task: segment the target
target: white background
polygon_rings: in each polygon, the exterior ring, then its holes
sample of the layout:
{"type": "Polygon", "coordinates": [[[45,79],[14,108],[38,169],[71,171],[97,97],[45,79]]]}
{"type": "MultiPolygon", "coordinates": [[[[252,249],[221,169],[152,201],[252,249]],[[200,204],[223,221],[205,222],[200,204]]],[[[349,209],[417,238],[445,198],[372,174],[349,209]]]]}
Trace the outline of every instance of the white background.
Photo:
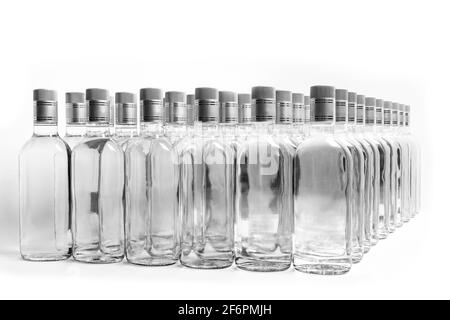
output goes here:
{"type": "Polygon", "coordinates": [[[449,35],[450,25],[448,1],[347,1],[233,1],[113,1],[16,1],[1,1],[0,8],[0,132],[1,141],[0,174],[0,298],[287,298],[450,298],[449,246],[450,212],[448,208],[449,148],[447,128],[450,121],[449,88],[450,56],[449,35]],[[20,261],[18,250],[18,171],[17,158],[20,148],[32,133],[32,89],[39,87],[58,89],[62,106],[64,91],[83,90],[88,87],[104,87],[112,90],[135,90],[147,86],[190,92],[197,86],[210,86],[247,93],[252,85],[269,85],[306,93],[312,84],[329,84],[386,99],[411,104],[413,129],[423,146],[423,213],[372,250],[348,275],[337,277],[310,276],[293,271],[269,274],[248,273],[234,268],[218,271],[196,271],[179,267],[147,268],[124,264],[100,266],[78,264],[72,261],[59,263],[33,263],[20,261]]]}

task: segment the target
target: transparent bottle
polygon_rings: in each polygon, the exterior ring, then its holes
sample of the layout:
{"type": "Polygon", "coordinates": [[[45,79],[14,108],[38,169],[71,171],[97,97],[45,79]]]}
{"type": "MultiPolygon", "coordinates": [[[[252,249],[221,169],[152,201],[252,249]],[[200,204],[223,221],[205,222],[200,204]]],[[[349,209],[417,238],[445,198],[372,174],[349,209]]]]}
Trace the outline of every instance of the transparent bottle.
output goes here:
{"type": "Polygon", "coordinates": [[[311,117],[310,96],[305,95],[304,98],[305,114],[305,118],[304,133],[305,137],[308,137],[310,133],[311,117]]]}
{"type": "Polygon", "coordinates": [[[23,259],[33,261],[54,261],[68,259],[71,255],[70,207],[69,172],[70,151],[68,145],[58,136],[57,119],[57,91],[38,89],[33,91],[34,109],[34,130],[33,135],[21,149],[19,157],[19,178],[20,218],[20,251],[23,259]]]}
{"type": "MultiPolygon", "coordinates": [[[[380,143],[373,139],[370,134],[370,128],[368,128],[369,122],[373,122],[375,120],[366,118],[366,114],[365,95],[357,95],[357,101],[356,118],[357,124],[356,129],[356,138],[364,144],[369,147],[373,156],[370,166],[372,167],[370,181],[368,181],[371,185],[368,197],[368,201],[366,204],[368,207],[365,223],[365,246],[375,246],[378,242],[379,202],[380,196],[380,158],[379,145],[380,143]]],[[[373,110],[369,112],[373,115],[373,110]]]]}
{"type": "Polygon", "coordinates": [[[411,165],[411,161],[412,145],[406,134],[405,127],[405,104],[399,104],[399,108],[398,137],[400,143],[403,149],[402,174],[402,216],[401,218],[403,223],[408,223],[412,216],[411,209],[411,170],[410,172],[411,165]]]}
{"type": "Polygon", "coordinates": [[[276,110],[275,89],[271,87],[253,87],[252,92],[252,102],[254,107],[256,122],[246,138],[239,146],[237,156],[236,193],[236,264],[241,269],[253,271],[281,271],[289,268],[291,263],[293,215],[292,181],[293,173],[291,169],[293,160],[289,151],[289,147],[277,140],[273,135],[276,116],[276,110]]]}
{"type": "Polygon", "coordinates": [[[86,130],[86,123],[87,115],[86,111],[85,94],[81,92],[69,92],[65,94],[66,102],[66,133],[64,137],[64,141],[68,144],[71,150],[79,143],[83,140],[86,130]]]}
{"type": "Polygon", "coordinates": [[[175,123],[168,120],[165,126],[163,117],[162,90],[154,88],[145,88],[140,90],[141,122],[141,136],[129,140],[125,153],[126,181],[125,185],[126,203],[126,253],[127,259],[130,263],[149,266],[171,265],[177,262],[180,254],[180,199],[179,186],[180,176],[176,145],[186,133],[186,108],[185,94],[178,92],[166,92],[166,102],[172,110],[172,115],[177,115],[175,123]]]}
{"type": "Polygon", "coordinates": [[[408,140],[410,144],[411,148],[410,169],[410,185],[411,213],[411,219],[420,211],[420,169],[421,164],[420,161],[421,151],[420,146],[417,140],[412,134],[410,129],[410,120],[411,108],[408,104],[405,108],[404,135],[408,140]]]}
{"type": "Polygon", "coordinates": [[[86,89],[88,119],[86,136],[82,143],[78,144],[73,150],[71,167],[72,179],[72,201],[73,219],[72,223],[75,260],[90,263],[107,263],[120,262],[124,256],[124,155],[122,149],[112,138],[110,131],[110,103],[108,91],[103,89],[86,89]]]}
{"type": "MultiPolygon", "coordinates": [[[[375,100],[373,131],[369,133],[375,140],[379,142],[378,146],[380,155],[380,192],[378,232],[379,239],[383,240],[387,238],[390,232],[391,199],[391,173],[392,149],[383,137],[383,131],[384,127],[383,120],[383,109],[384,101],[380,99],[375,100]]],[[[372,117],[371,111],[366,111],[366,117],[372,117]]],[[[373,101],[369,99],[365,102],[373,105],[373,101]]]]}
{"type": "Polygon", "coordinates": [[[197,123],[193,137],[188,137],[181,142],[180,153],[182,184],[181,192],[182,200],[182,249],[180,261],[185,266],[193,268],[208,269],[226,268],[232,265],[234,257],[233,205],[233,165],[235,161],[235,153],[233,147],[223,139],[219,126],[220,110],[217,90],[213,88],[196,88],[195,95],[199,123],[197,123]]]}
{"type": "Polygon", "coordinates": [[[396,229],[403,226],[402,212],[403,198],[403,181],[404,167],[403,169],[404,161],[405,148],[402,144],[399,138],[399,115],[398,110],[399,106],[398,103],[393,102],[391,106],[391,127],[389,133],[389,139],[393,140],[396,146],[397,158],[396,156],[397,165],[395,177],[396,179],[395,183],[396,193],[395,191],[396,199],[396,207],[395,211],[393,215],[394,225],[396,229]]]}
{"type": "Polygon", "coordinates": [[[117,92],[115,95],[115,101],[116,119],[115,128],[114,139],[125,151],[127,142],[132,138],[138,136],[137,125],[137,113],[136,98],[135,94],[127,92],[117,92]]]}
{"type": "Polygon", "coordinates": [[[398,177],[400,173],[400,166],[398,160],[399,154],[402,152],[399,145],[395,138],[393,138],[391,125],[392,121],[392,102],[388,101],[383,101],[383,127],[381,137],[386,143],[389,148],[390,154],[390,165],[389,200],[390,202],[389,207],[389,211],[386,215],[388,222],[388,229],[389,233],[393,233],[396,228],[397,205],[397,201],[399,190],[398,177]]]}
{"type": "Polygon", "coordinates": [[[388,226],[388,219],[386,219],[386,215],[385,208],[388,202],[384,202],[386,192],[388,188],[385,181],[389,181],[390,171],[388,167],[390,164],[390,150],[386,143],[378,136],[376,131],[377,127],[376,124],[375,113],[381,114],[381,110],[376,107],[376,98],[370,97],[365,97],[365,138],[377,149],[374,153],[378,159],[376,163],[376,174],[375,178],[376,188],[374,188],[374,207],[372,239],[372,245],[376,244],[380,238],[384,239],[389,235],[388,226]]]}
{"type": "Polygon", "coordinates": [[[352,265],[352,253],[353,243],[352,238],[353,162],[350,150],[334,135],[335,109],[335,88],[330,86],[312,86],[311,91],[311,136],[303,142],[296,152],[294,182],[295,223],[294,244],[294,266],[296,270],[307,273],[330,275],[344,274],[350,270],[352,265]]]}
{"type": "Polygon", "coordinates": [[[358,263],[362,260],[364,252],[364,204],[365,170],[365,157],[362,145],[356,140],[352,136],[349,130],[348,113],[348,91],[344,89],[336,89],[335,94],[335,126],[334,130],[336,138],[350,151],[353,162],[353,180],[352,218],[352,263],[358,263]]]}
{"type": "Polygon", "coordinates": [[[292,123],[292,129],[291,138],[296,147],[305,139],[305,130],[306,118],[305,99],[303,93],[292,93],[292,104],[293,112],[292,123]]]}

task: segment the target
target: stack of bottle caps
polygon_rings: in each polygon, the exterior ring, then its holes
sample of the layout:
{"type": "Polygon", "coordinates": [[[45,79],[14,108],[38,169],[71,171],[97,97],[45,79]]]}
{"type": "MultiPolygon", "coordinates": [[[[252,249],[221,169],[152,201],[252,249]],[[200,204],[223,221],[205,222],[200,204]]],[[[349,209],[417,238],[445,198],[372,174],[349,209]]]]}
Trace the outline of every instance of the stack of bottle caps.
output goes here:
{"type": "Polygon", "coordinates": [[[105,89],[88,89],[85,93],[71,92],[66,94],[66,131],[63,139],[58,136],[58,105],[56,91],[39,89],[34,91],[34,134],[22,149],[20,156],[20,248],[23,259],[38,261],[64,260],[72,256],[77,261],[92,263],[114,263],[127,259],[130,263],[149,266],[171,265],[178,262],[187,267],[203,269],[227,268],[235,263],[239,269],[255,271],[282,271],[293,265],[296,270],[317,274],[344,274],[363,258],[379,241],[387,238],[420,211],[420,148],[410,132],[410,106],[365,96],[328,86],[312,86],[309,95],[260,86],[252,88],[251,94],[222,91],[212,88],[196,88],[193,96],[177,91],[164,92],[156,88],[141,88],[138,101],[134,93],[117,92],[114,100],[105,89]]]}

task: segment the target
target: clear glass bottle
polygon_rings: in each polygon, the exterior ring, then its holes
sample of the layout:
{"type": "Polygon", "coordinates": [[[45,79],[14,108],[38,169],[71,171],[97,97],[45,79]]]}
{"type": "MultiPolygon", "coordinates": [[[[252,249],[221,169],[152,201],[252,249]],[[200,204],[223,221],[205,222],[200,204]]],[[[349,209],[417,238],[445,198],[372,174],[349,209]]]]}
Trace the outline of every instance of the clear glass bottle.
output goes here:
{"type": "Polygon", "coordinates": [[[382,130],[381,139],[386,142],[390,152],[390,161],[389,196],[389,211],[386,215],[388,222],[388,229],[389,233],[393,233],[396,230],[395,223],[397,209],[398,179],[399,172],[398,156],[401,151],[397,141],[393,138],[392,133],[392,129],[391,125],[392,121],[392,102],[388,101],[383,101],[383,126],[382,130]]]}
{"type": "Polygon", "coordinates": [[[220,107],[218,99],[218,91],[213,88],[196,88],[195,95],[199,123],[197,123],[193,137],[189,136],[180,143],[180,156],[182,183],[181,193],[182,199],[182,249],[180,261],[185,266],[193,268],[208,269],[226,268],[232,265],[234,257],[233,202],[233,165],[235,161],[235,153],[233,147],[224,140],[219,129],[220,107]]]}
{"type": "Polygon", "coordinates": [[[421,164],[420,161],[421,151],[420,146],[417,140],[412,134],[410,129],[410,120],[411,108],[408,104],[405,108],[404,134],[410,143],[411,149],[410,170],[411,182],[410,180],[411,202],[411,219],[420,211],[420,168],[421,164]]]}
{"type": "MultiPolygon", "coordinates": [[[[356,138],[368,144],[373,154],[373,158],[371,162],[372,171],[371,182],[370,180],[371,187],[369,195],[369,203],[366,204],[371,208],[367,211],[368,215],[365,220],[365,236],[366,246],[370,244],[372,246],[376,245],[378,241],[379,204],[380,200],[380,156],[379,147],[380,143],[373,139],[370,133],[369,123],[374,121],[373,117],[370,118],[366,117],[366,107],[365,103],[366,97],[363,95],[357,95],[357,102],[356,117],[357,125],[356,138]]],[[[373,114],[373,110],[370,106],[370,114],[373,114]]]]}
{"type": "Polygon", "coordinates": [[[353,162],[350,150],[334,135],[335,109],[335,88],[330,86],[312,86],[311,91],[311,137],[305,140],[297,150],[295,159],[294,198],[295,204],[294,265],[296,270],[307,273],[330,275],[344,274],[350,270],[352,265],[352,250],[353,246],[352,235],[353,172],[353,162]]]}
{"type": "Polygon", "coordinates": [[[33,91],[34,109],[34,130],[33,135],[20,150],[19,162],[20,234],[20,251],[23,259],[33,261],[54,261],[68,259],[71,255],[70,206],[69,174],[70,152],[68,145],[59,137],[57,125],[57,91],[38,89],[33,91]]]}
{"type": "Polygon", "coordinates": [[[136,98],[135,94],[126,92],[117,92],[115,95],[115,103],[116,117],[114,139],[122,148],[124,150],[126,149],[126,145],[129,140],[134,137],[138,136],[137,123],[137,113],[136,98]]]}
{"type": "Polygon", "coordinates": [[[378,161],[376,164],[375,178],[376,188],[374,188],[374,207],[372,239],[372,245],[376,244],[380,238],[380,231],[381,233],[381,238],[384,239],[389,235],[388,226],[388,220],[385,215],[385,208],[386,204],[384,201],[386,189],[389,187],[384,183],[389,180],[390,172],[389,168],[390,164],[389,158],[390,156],[390,151],[387,145],[377,134],[376,128],[377,129],[375,116],[376,110],[380,115],[382,110],[378,110],[376,106],[376,98],[370,97],[365,97],[365,136],[369,143],[376,148],[375,157],[378,161]]]}
{"type": "Polygon", "coordinates": [[[403,149],[402,178],[402,222],[406,224],[410,220],[412,215],[411,210],[411,172],[410,170],[411,166],[411,161],[412,145],[406,134],[405,127],[405,104],[399,104],[399,117],[398,138],[401,145],[403,149]]]}
{"type": "MultiPolygon", "coordinates": [[[[383,137],[383,131],[384,127],[383,120],[383,109],[384,101],[380,99],[376,99],[375,102],[374,115],[373,113],[374,121],[372,133],[369,132],[375,140],[379,142],[378,147],[380,155],[380,192],[378,232],[378,237],[382,240],[387,238],[390,232],[391,198],[391,166],[392,154],[391,156],[392,149],[383,137]]],[[[366,117],[372,117],[371,111],[366,111],[366,117]]],[[[369,99],[365,102],[373,105],[373,101],[369,99]]]]}
{"type": "Polygon", "coordinates": [[[293,173],[291,169],[293,160],[288,147],[273,136],[276,111],[275,89],[271,87],[253,87],[252,92],[252,102],[254,107],[256,122],[246,138],[239,146],[237,154],[236,195],[236,264],[241,269],[252,271],[281,271],[289,268],[291,263],[293,215],[292,181],[293,173]]]}
{"type": "Polygon", "coordinates": [[[350,151],[353,162],[353,181],[352,218],[352,263],[358,263],[362,260],[364,252],[364,210],[365,164],[365,157],[363,147],[358,141],[354,139],[349,130],[348,111],[348,91],[344,89],[336,89],[335,94],[336,101],[335,102],[335,137],[350,151]]]}
{"type": "Polygon", "coordinates": [[[80,92],[69,92],[65,94],[66,100],[66,133],[64,137],[64,141],[68,144],[71,150],[79,143],[81,142],[84,137],[86,130],[86,121],[87,117],[86,108],[85,97],[84,93],[80,92]]]}
{"type": "Polygon", "coordinates": [[[123,261],[124,253],[124,155],[122,149],[112,138],[110,131],[110,98],[107,90],[101,89],[86,89],[88,119],[86,136],[84,140],[73,149],[72,156],[71,170],[72,178],[72,203],[73,219],[72,223],[75,260],[90,263],[110,263],[123,261]]]}
{"type": "Polygon", "coordinates": [[[395,142],[397,155],[396,159],[397,161],[396,176],[396,193],[395,191],[396,199],[396,207],[394,215],[393,214],[394,225],[396,229],[403,226],[402,212],[403,198],[403,177],[404,171],[403,167],[404,161],[404,156],[405,150],[399,138],[399,114],[398,112],[399,104],[394,102],[391,107],[391,127],[389,133],[389,138],[395,142]]]}
{"type": "Polygon", "coordinates": [[[291,138],[293,142],[296,147],[305,139],[305,131],[304,129],[306,121],[306,113],[304,99],[304,95],[301,93],[292,93],[292,106],[293,110],[292,115],[293,113],[292,122],[292,129],[291,138]]]}
{"type": "Polygon", "coordinates": [[[311,118],[311,114],[310,109],[311,111],[310,102],[310,96],[306,96],[305,94],[304,98],[305,112],[305,119],[304,132],[305,138],[309,136],[310,132],[311,118]]]}
{"type": "Polygon", "coordinates": [[[162,101],[162,90],[154,88],[145,88],[140,90],[141,124],[141,136],[129,140],[125,154],[126,181],[125,185],[126,203],[126,253],[127,259],[130,263],[149,266],[171,265],[177,262],[180,254],[180,204],[179,183],[180,179],[178,158],[176,149],[178,141],[186,134],[186,103],[184,93],[176,92],[166,92],[166,100],[169,108],[173,110],[171,114],[177,117],[173,124],[169,118],[164,126],[164,115],[162,101]]]}

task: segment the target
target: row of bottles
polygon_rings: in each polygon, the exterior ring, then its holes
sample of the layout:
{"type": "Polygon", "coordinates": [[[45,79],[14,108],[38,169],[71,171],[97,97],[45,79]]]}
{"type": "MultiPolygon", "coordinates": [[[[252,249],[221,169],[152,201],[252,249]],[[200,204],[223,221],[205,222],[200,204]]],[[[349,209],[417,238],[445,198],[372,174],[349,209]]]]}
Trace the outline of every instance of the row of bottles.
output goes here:
{"type": "Polygon", "coordinates": [[[20,233],[22,257],[27,260],[42,261],[62,260],[73,256],[76,261],[92,263],[121,262],[125,256],[130,263],[151,266],[171,265],[179,261],[185,266],[203,269],[227,268],[235,262],[239,268],[252,271],[282,271],[293,265],[299,271],[318,274],[342,274],[348,272],[353,264],[360,262],[370,249],[420,212],[420,149],[410,132],[410,107],[328,86],[312,86],[310,96],[266,87],[253,87],[250,95],[208,88],[196,88],[194,96],[175,91],[163,93],[160,89],[146,88],[140,90],[139,127],[136,95],[125,92],[116,93],[113,107],[108,90],[89,89],[84,93],[66,93],[66,134],[63,140],[58,136],[57,95],[55,91],[39,89],[34,91],[34,133],[20,153],[20,233]]]}

